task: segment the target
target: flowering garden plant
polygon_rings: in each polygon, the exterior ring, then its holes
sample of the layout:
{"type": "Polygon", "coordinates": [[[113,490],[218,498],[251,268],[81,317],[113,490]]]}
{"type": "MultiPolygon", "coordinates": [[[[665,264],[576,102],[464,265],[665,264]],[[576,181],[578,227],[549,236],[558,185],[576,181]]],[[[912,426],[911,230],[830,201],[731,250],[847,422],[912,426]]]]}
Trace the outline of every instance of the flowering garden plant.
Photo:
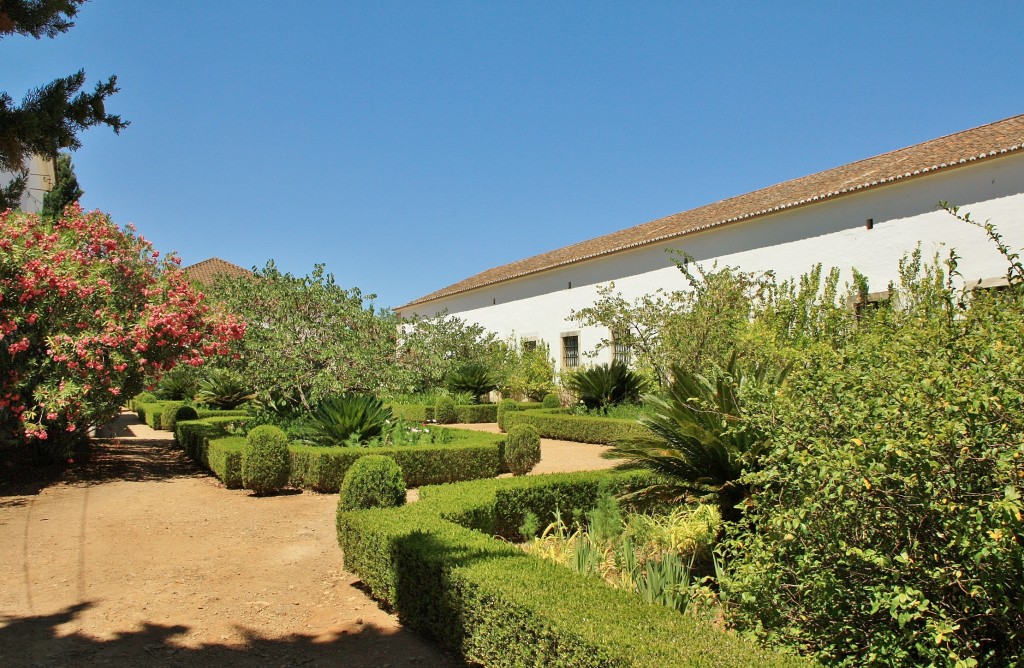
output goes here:
{"type": "Polygon", "coordinates": [[[16,211],[0,212],[0,445],[27,444],[36,446],[40,455],[61,456],[90,429],[112,419],[125,399],[141,390],[145,377],[156,377],[177,364],[202,365],[212,356],[230,353],[230,343],[244,336],[245,324],[204,302],[204,295],[190,284],[179,268],[180,260],[173,255],[163,258],[131,225],[121,229],[100,211],[86,212],[73,204],[55,221],[16,211]]]}

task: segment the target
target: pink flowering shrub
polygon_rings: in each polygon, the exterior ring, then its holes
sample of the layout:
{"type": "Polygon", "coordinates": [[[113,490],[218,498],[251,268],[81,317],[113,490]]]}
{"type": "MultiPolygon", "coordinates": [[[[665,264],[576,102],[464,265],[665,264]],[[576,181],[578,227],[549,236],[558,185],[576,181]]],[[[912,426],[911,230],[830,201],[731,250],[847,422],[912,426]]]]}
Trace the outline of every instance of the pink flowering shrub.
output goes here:
{"type": "Polygon", "coordinates": [[[112,419],[125,399],[141,390],[144,376],[157,376],[180,362],[198,366],[214,355],[228,354],[230,343],[243,337],[245,324],[210,307],[184,277],[174,256],[164,258],[130,226],[121,230],[99,211],[85,213],[75,204],[56,221],[43,220],[38,215],[9,211],[0,213],[0,444],[34,444],[42,454],[61,456],[90,429],[112,419]]]}

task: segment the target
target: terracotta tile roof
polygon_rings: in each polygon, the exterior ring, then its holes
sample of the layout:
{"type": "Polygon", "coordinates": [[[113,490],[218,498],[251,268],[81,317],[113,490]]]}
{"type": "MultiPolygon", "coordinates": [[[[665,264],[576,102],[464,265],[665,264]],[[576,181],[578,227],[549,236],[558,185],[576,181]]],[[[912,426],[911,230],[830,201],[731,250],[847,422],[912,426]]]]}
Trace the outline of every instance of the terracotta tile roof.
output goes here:
{"type": "Polygon", "coordinates": [[[406,304],[405,308],[547,270],[689,234],[717,226],[744,220],[885,185],[922,175],[953,168],[1022,149],[1024,142],[1024,114],[779,184],[673,215],[487,270],[406,304]]]}
{"type": "Polygon", "coordinates": [[[211,284],[217,276],[226,275],[233,277],[252,275],[252,272],[239,266],[216,257],[214,257],[186,267],[182,270],[189,279],[204,284],[211,284]]]}

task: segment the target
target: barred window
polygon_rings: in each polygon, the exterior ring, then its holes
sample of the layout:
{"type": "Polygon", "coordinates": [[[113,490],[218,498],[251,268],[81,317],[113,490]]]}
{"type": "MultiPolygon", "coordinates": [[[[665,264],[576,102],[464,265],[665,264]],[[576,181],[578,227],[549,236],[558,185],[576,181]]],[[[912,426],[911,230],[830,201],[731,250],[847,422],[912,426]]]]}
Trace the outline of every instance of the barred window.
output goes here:
{"type": "Polygon", "coordinates": [[[522,345],[523,352],[531,352],[537,349],[537,340],[532,339],[530,340],[523,340],[522,345]]]}
{"type": "Polygon", "coordinates": [[[579,354],[579,335],[562,336],[563,354],[563,367],[568,368],[575,368],[579,366],[580,359],[579,354]]]}

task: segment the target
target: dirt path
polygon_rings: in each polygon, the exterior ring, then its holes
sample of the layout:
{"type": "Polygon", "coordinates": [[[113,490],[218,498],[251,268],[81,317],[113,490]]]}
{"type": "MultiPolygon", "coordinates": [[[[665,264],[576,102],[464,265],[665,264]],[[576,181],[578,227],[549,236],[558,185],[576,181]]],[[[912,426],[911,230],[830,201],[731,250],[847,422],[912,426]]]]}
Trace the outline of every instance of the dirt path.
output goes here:
{"type": "Polygon", "coordinates": [[[54,484],[24,482],[10,466],[0,470],[0,666],[132,665],[163,666],[458,666],[425,640],[404,629],[354,585],[358,579],[342,569],[333,526],[336,496],[307,493],[253,499],[246,491],[224,489],[215,478],[199,471],[180,451],[165,442],[140,440],[96,447],[88,462],[77,462],[54,484]]]}

